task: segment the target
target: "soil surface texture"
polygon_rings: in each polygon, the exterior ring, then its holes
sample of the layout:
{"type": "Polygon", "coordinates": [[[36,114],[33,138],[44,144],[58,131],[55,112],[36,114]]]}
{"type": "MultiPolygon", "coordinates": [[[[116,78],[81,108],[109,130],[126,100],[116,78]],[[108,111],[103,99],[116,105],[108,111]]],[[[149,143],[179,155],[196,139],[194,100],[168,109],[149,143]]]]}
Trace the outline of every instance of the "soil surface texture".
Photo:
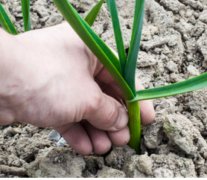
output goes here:
{"type": "MultiPolygon", "coordinates": [[[[207,177],[207,90],[201,90],[195,92],[164,99],[155,100],[154,105],[156,112],[156,122],[151,125],[143,127],[141,155],[137,155],[133,150],[128,147],[115,147],[107,154],[103,156],[82,156],[77,154],[71,149],[69,145],[64,145],[55,141],[51,141],[48,137],[52,129],[43,129],[28,125],[15,124],[11,126],[0,126],[0,177],[121,177],[207,177]]],[[[156,87],[173,83],[201,74],[207,70],[207,0],[146,0],[145,11],[145,16],[141,48],[139,59],[137,66],[139,68],[137,75],[143,83],[146,88],[156,87]]],[[[51,0],[31,0],[32,22],[32,29],[38,29],[43,28],[61,23],[63,19],[54,6],[51,0]]],[[[128,48],[131,34],[131,30],[133,19],[134,0],[117,0],[117,4],[120,11],[120,19],[124,36],[126,49],[128,48]]],[[[112,27],[109,14],[105,4],[94,26],[95,31],[112,47],[115,49],[115,45],[112,27]]],[[[19,30],[22,30],[23,23],[21,11],[20,0],[0,0],[8,9],[11,13],[13,19],[19,30]]],[[[79,13],[84,16],[97,0],[70,0],[79,13]]]]}

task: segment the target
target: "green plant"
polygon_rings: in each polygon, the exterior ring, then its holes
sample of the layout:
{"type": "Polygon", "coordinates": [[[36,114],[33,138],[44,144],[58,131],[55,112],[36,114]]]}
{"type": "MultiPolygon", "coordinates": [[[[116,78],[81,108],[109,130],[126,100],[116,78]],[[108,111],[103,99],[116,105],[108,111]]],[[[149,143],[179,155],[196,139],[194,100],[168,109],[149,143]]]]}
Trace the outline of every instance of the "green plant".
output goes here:
{"type": "MultiPolygon", "coordinates": [[[[196,90],[207,87],[207,72],[201,75],[182,82],[177,83],[162,87],[136,91],[135,86],[135,77],[137,60],[141,39],[144,11],[144,0],[135,0],[135,7],[134,20],[130,45],[128,54],[126,54],[120,26],[116,4],[116,0],[106,0],[111,16],[114,32],[118,54],[117,57],[113,52],[91,28],[105,0],[99,0],[97,4],[93,7],[84,20],[73,7],[68,0],[53,0],[55,4],[65,18],[83,41],[97,57],[118,83],[123,92],[129,116],[129,126],[131,138],[129,144],[133,148],[138,152],[141,138],[141,129],[140,110],[139,101],[148,99],[152,99],[170,96],[196,90]]],[[[1,4],[0,5],[0,23],[6,31],[14,35],[18,33],[9,17],[1,4]]],[[[30,30],[29,5],[29,0],[22,0],[22,6],[24,22],[24,27],[25,31],[30,30]]]]}
{"type": "Polygon", "coordinates": [[[141,127],[140,112],[139,101],[148,99],[152,99],[170,96],[174,95],[188,92],[196,90],[207,87],[207,72],[201,75],[191,79],[181,82],[162,87],[155,88],[144,90],[136,91],[135,86],[135,77],[137,58],[140,45],[142,28],[143,23],[144,9],[144,0],[135,0],[135,7],[134,20],[132,32],[131,41],[129,49],[129,53],[126,55],[122,36],[119,22],[117,9],[115,0],[106,0],[111,16],[115,36],[116,44],[118,52],[118,58],[111,50],[98,36],[90,27],[85,20],[84,21],[73,7],[68,0],[53,0],[57,7],[68,22],[80,37],[96,56],[116,80],[122,90],[124,94],[129,116],[129,126],[131,138],[129,144],[133,148],[138,152],[140,143],[141,135],[141,127]]]}
{"type": "Polygon", "coordinates": [[[30,0],[21,0],[22,7],[22,11],[24,24],[24,31],[28,31],[31,30],[30,14],[30,0]]]}
{"type": "MultiPolygon", "coordinates": [[[[0,4],[0,25],[9,33],[14,35],[18,34],[18,33],[15,26],[10,18],[10,16],[9,16],[7,11],[6,11],[1,3],[0,4]]],[[[24,31],[29,31],[31,29],[30,14],[30,0],[21,0],[22,12],[24,24],[24,31]]]]}
{"type": "Polygon", "coordinates": [[[0,25],[9,33],[15,35],[17,34],[17,31],[14,25],[11,20],[6,11],[0,2],[0,25]]]}

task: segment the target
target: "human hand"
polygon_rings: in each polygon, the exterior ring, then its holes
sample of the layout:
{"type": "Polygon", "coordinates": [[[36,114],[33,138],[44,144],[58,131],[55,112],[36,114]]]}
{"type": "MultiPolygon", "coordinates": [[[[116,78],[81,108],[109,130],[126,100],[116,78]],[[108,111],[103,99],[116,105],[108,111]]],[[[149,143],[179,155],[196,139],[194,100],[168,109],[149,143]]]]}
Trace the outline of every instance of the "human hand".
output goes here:
{"type": "MultiPolygon", "coordinates": [[[[10,38],[8,44],[11,39],[12,43],[9,49],[5,49],[3,58],[6,64],[0,65],[1,72],[0,81],[1,86],[0,91],[0,124],[9,124],[13,122],[29,123],[39,127],[51,127],[58,131],[71,146],[78,152],[82,154],[89,154],[93,152],[97,154],[101,154],[105,153],[110,149],[112,144],[120,146],[125,144],[129,141],[128,118],[124,105],[118,101],[123,98],[119,87],[104,67],[88,49],[74,32],[68,24],[62,24],[53,27],[29,32],[10,38]]],[[[155,114],[151,101],[143,101],[141,104],[142,123],[151,123],[154,119],[155,114]]],[[[140,83],[137,83],[139,88],[141,88],[140,83]]]]}

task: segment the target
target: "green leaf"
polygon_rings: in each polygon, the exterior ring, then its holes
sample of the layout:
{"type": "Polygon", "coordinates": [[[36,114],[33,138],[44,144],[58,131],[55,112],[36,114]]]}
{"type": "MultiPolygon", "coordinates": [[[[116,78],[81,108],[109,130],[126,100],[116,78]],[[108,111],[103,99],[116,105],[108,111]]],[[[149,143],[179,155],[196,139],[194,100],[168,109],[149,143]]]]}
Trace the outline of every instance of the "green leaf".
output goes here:
{"type": "Polygon", "coordinates": [[[193,78],[180,82],[165,86],[156,88],[149,89],[137,91],[137,96],[131,101],[130,102],[145,100],[150,99],[155,99],[165,97],[172,96],[176,95],[193,91],[198,90],[203,88],[207,88],[207,73],[203,73],[203,74],[193,78]]]}
{"type": "Polygon", "coordinates": [[[90,11],[85,18],[85,21],[91,26],[94,24],[95,20],[97,17],[103,4],[105,0],[100,0],[90,11]]]}
{"type": "Polygon", "coordinates": [[[124,94],[127,99],[133,98],[133,94],[130,88],[120,73],[120,66],[119,62],[117,58],[111,50],[98,36],[90,27],[80,16],[70,3],[66,0],[53,0],[55,4],[60,11],[64,17],[69,23],[74,30],[88,47],[96,56],[100,61],[117,81],[122,88],[124,94]]]}
{"type": "Polygon", "coordinates": [[[140,46],[141,37],[142,33],[143,20],[144,14],[144,0],[136,0],[135,12],[134,19],[132,34],[130,46],[127,60],[125,68],[125,78],[131,88],[134,92],[135,94],[135,78],[137,59],[140,46]]]}
{"type": "Polygon", "coordinates": [[[1,26],[5,29],[4,30],[11,34],[16,35],[17,33],[17,31],[15,27],[7,13],[4,8],[2,4],[0,2],[0,22],[1,26]]]}
{"type": "Polygon", "coordinates": [[[30,0],[21,0],[22,6],[22,10],[24,25],[24,31],[28,31],[31,30],[30,14],[30,0]]]}
{"type": "Polygon", "coordinates": [[[112,21],[114,32],[116,43],[117,48],[120,62],[122,70],[122,73],[124,73],[125,65],[127,57],[126,54],[123,41],[122,34],[120,26],[120,24],[118,16],[117,8],[115,0],[107,0],[107,4],[111,15],[112,21]]]}

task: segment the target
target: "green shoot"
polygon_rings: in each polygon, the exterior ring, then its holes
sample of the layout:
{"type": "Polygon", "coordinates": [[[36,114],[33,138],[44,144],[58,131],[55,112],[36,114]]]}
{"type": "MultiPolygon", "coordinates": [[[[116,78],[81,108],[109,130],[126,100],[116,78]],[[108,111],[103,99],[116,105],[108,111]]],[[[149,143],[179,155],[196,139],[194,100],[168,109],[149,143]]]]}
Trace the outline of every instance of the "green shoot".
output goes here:
{"type": "Polygon", "coordinates": [[[31,30],[30,14],[30,0],[21,0],[22,6],[22,10],[24,25],[24,31],[28,31],[31,30]]]}
{"type": "Polygon", "coordinates": [[[67,0],[54,0],[54,2],[67,21],[69,22],[71,26],[80,37],[90,49],[97,57],[108,70],[114,78],[118,83],[123,92],[126,102],[128,110],[129,118],[129,126],[131,138],[129,144],[133,148],[138,152],[141,138],[141,129],[140,108],[139,101],[149,99],[157,98],[174,95],[191,91],[200,89],[201,88],[207,87],[207,74],[204,74],[186,81],[163,87],[146,90],[143,90],[136,92],[135,85],[135,78],[137,58],[139,50],[140,44],[144,13],[144,0],[136,0],[134,21],[129,52],[127,57],[124,50],[124,45],[121,32],[115,0],[107,0],[108,7],[111,14],[117,48],[118,50],[119,58],[116,57],[111,50],[98,36],[90,27],[89,25],[93,24],[98,10],[100,10],[100,6],[98,6],[95,11],[96,13],[91,13],[93,17],[87,18],[85,19],[89,21],[89,24],[88,24],[83,20],[72,6],[67,0]],[[90,20],[87,19],[93,19],[93,22],[90,20]]]}
{"type": "Polygon", "coordinates": [[[90,11],[85,18],[85,21],[91,26],[94,24],[95,20],[99,13],[102,6],[104,2],[104,0],[100,0],[90,11]]]}
{"type": "Polygon", "coordinates": [[[108,7],[111,14],[112,21],[114,32],[117,48],[119,56],[119,58],[122,70],[122,75],[124,72],[126,60],[127,59],[125,50],[123,41],[122,34],[119,21],[117,9],[115,0],[107,0],[108,7]]]}
{"type": "Polygon", "coordinates": [[[143,22],[144,10],[144,0],[136,0],[135,13],[134,18],[134,22],[133,27],[131,40],[128,57],[127,62],[125,68],[125,78],[129,85],[132,89],[134,93],[136,92],[135,85],[135,78],[137,59],[140,46],[141,37],[142,31],[143,22]]]}
{"type": "MultiPolygon", "coordinates": [[[[84,20],[80,16],[70,3],[68,0],[53,0],[55,4],[65,18],[74,30],[94,54],[111,74],[113,78],[117,81],[123,93],[127,106],[129,117],[129,125],[131,139],[130,140],[129,145],[138,152],[141,139],[141,130],[140,107],[139,102],[143,100],[161,98],[189,92],[205,88],[207,88],[207,73],[204,73],[196,77],[180,82],[165,86],[150,89],[142,90],[136,92],[135,85],[135,78],[137,58],[140,46],[144,13],[144,0],[135,0],[135,9],[133,26],[131,39],[128,56],[125,52],[123,39],[115,0],[107,0],[107,3],[111,16],[116,44],[118,52],[118,58],[113,52],[97,34],[93,31],[91,27],[99,13],[102,6],[105,1],[103,0],[99,0],[97,4],[93,7],[84,20]]],[[[14,35],[18,34],[16,29],[9,16],[0,2],[0,25],[9,33],[14,35]]],[[[28,32],[31,28],[30,15],[30,0],[21,0],[22,4],[22,9],[24,24],[24,30],[28,32]]]]}
{"type": "Polygon", "coordinates": [[[14,25],[11,20],[6,11],[0,2],[0,22],[1,26],[5,29],[4,30],[11,34],[16,35],[17,33],[17,31],[14,25]]]}
{"type": "Polygon", "coordinates": [[[98,36],[90,27],[80,16],[70,3],[66,0],[53,0],[55,4],[65,18],[70,24],[71,26],[80,37],[101,62],[108,70],[117,81],[121,87],[123,91],[126,98],[129,99],[133,99],[133,96],[134,97],[130,88],[122,76],[120,72],[121,71],[120,66],[118,59],[111,50],[98,36]]]}

